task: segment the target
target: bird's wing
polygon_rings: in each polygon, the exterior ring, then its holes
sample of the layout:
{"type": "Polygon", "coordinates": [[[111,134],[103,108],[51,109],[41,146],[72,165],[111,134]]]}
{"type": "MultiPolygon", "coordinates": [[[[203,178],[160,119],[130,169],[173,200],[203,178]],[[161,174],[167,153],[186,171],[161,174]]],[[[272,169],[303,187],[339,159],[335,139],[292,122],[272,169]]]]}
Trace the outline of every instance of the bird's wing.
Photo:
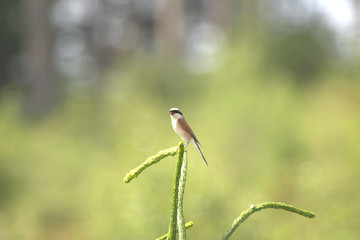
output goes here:
{"type": "Polygon", "coordinates": [[[187,123],[184,118],[180,118],[179,120],[178,118],[178,122],[182,129],[183,129],[188,133],[190,134],[192,138],[194,138],[195,141],[201,145],[197,139],[194,133],[190,127],[187,123]]]}

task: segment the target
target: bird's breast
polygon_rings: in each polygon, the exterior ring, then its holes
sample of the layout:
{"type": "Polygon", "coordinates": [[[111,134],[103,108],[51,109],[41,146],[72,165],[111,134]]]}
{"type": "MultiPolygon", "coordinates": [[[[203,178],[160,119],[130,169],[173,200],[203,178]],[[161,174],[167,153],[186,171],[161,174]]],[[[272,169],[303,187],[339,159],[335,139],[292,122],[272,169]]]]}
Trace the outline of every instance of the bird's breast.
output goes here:
{"type": "Polygon", "coordinates": [[[188,141],[191,139],[191,135],[182,128],[176,119],[172,119],[172,125],[174,130],[183,140],[188,141]]]}

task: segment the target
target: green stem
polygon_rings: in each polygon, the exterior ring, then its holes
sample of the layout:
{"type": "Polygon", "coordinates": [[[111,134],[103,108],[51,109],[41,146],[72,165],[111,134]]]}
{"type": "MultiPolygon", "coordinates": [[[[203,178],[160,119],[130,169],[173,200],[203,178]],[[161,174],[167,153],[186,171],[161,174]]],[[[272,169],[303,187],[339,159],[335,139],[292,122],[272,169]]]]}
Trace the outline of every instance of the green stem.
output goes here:
{"type": "Polygon", "coordinates": [[[262,203],[255,205],[251,205],[251,207],[241,212],[240,216],[238,217],[226,231],[220,239],[221,240],[226,240],[230,237],[240,224],[246,220],[252,214],[261,210],[269,208],[280,209],[296,213],[309,218],[314,218],[315,214],[311,212],[299,209],[290,205],[284,204],[285,203],[271,202],[264,202],[266,203],[262,203]]]}
{"type": "MultiPolygon", "coordinates": [[[[185,224],[185,228],[188,229],[193,226],[194,223],[191,221],[185,224]]],[[[168,236],[169,234],[168,233],[156,239],[157,240],[165,240],[168,236]]]]}
{"type": "Polygon", "coordinates": [[[177,214],[178,222],[178,226],[179,240],[185,240],[186,238],[186,233],[185,220],[183,210],[183,200],[185,188],[188,161],[187,160],[187,152],[185,151],[184,153],[182,166],[181,170],[181,174],[179,182],[178,204],[178,210],[177,214]]]}
{"type": "Polygon", "coordinates": [[[177,221],[177,216],[178,198],[179,184],[181,169],[183,161],[184,151],[184,146],[183,142],[180,142],[178,148],[179,152],[178,153],[178,159],[175,170],[173,182],[172,200],[170,221],[169,232],[168,240],[174,240],[176,239],[177,221]]]}
{"type": "Polygon", "coordinates": [[[133,169],[128,173],[126,175],[123,180],[125,182],[123,183],[128,183],[138,176],[139,174],[147,168],[154,164],[158,162],[162,159],[168,156],[174,156],[178,151],[178,147],[172,147],[167,149],[166,149],[159,152],[155,155],[151,157],[150,156],[147,160],[137,167],[133,169]]]}

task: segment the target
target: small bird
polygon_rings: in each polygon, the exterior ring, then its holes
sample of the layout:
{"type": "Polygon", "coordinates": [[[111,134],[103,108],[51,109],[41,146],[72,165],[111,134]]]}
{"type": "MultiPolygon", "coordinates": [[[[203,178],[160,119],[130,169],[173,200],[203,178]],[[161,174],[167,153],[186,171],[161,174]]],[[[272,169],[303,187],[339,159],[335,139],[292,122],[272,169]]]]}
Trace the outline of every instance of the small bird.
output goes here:
{"type": "Polygon", "coordinates": [[[200,153],[206,164],[208,165],[208,164],[203,154],[200,149],[199,144],[201,147],[201,145],[196,137],[194,133],[186,121],[180,109],[176,108],[170,108],[169,112],[171,119],[173,128],[176,134],[178,134],[186,143],[184,147],[186,147],[190,141],[200,153]]]}

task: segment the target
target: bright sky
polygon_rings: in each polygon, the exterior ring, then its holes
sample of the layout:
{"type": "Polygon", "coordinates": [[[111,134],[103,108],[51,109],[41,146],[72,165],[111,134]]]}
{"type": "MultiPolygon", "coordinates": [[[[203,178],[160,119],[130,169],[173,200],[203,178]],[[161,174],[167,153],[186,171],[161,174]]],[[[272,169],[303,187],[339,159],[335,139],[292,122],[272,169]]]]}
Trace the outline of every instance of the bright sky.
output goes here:
{"type": "MultiPolygon", "coordinates": [[[[333,23],[335,28],[340,31],[343,31],[350,27],[350,26],[354,21],[354,10],[350,1],[348,0],[315,0],[316,4],[316,8],[320,10],[328,16],[330,23],[333,23]]],[[[315,4],[314,1],[308,0],[307,2],[310,4],[315,4]]]]}

